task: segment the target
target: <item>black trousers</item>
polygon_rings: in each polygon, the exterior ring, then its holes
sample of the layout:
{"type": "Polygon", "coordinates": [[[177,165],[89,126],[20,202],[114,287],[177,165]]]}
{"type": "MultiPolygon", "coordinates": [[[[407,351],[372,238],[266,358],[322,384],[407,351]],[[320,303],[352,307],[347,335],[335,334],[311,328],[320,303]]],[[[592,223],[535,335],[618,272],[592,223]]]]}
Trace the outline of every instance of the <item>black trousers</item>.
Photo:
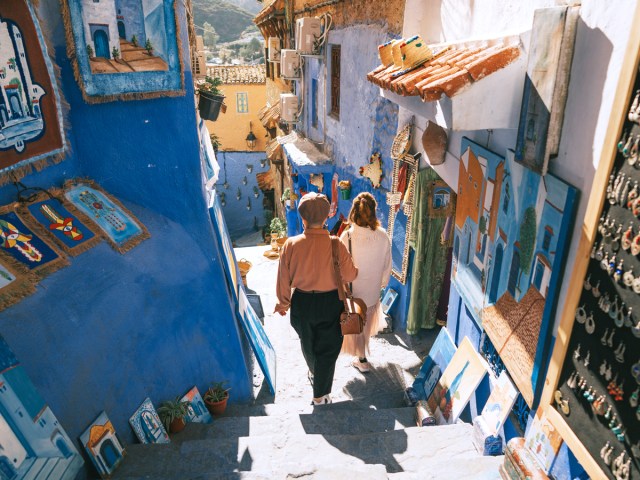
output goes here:
{"type": "Polygon", "coordinates": [[[343,302],[339,299],[337,290],[323,293],[309,293],[296,290],[292,296],[290,320],[292,326],[299,336],[303,355],[310,371],[314,374],[313,395],[315,399],[331,392],[335,368],[335,364],[341,349],[343,339],[340,326],[339,319],[344,307],[343,302]]]}

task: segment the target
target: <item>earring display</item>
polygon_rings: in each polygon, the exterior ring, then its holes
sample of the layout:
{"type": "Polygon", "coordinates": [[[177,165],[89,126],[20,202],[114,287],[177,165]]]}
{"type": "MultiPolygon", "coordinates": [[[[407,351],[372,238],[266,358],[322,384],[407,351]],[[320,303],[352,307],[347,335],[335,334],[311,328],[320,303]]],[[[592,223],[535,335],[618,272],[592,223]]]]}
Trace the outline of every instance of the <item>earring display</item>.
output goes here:
{"type": "Polygon", "coordinates": [[[560,413],[608,478],[616,480],[640,479],[640,347],[640,317],[633,312],[640,312],[640,81],[631,99],[626,122],[617,144],[617,153],[606,189],[603,209],[600,213],[594,242],[590,249],[587,270],[583,279],[576,279],[576,288],[582,289],[559,381],[552,406],[560,413]]]}

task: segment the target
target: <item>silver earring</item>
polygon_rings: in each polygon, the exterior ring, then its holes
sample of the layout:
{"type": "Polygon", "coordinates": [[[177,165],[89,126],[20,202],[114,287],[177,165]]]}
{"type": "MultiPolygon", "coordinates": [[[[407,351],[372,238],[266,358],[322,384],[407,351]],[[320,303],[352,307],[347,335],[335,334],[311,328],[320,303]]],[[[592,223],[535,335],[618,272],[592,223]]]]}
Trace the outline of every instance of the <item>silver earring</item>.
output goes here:
{"type": "Polygon", "coordinates": [[[586,320],[585,329],[588,334],[593,334],[595,330],[595,323],[592,312],[590,313],[586,320]]]}
{"type": "Polygon", "coordinates": [[[583,363],[585,367],[589,367],[588,366],[590,362],[590,351],[588,351],[586,357],[584,359],[583,363]]]}
{"type": "Polygon", "coordinates": [[[587,278],[585,280],[583,284],[583,288],[587,291],[590,291],[592,287],[590,283],[590,273],[587,278]]]}
{"type": "Polygon", "coordinates": [[[586,320],[586,314],[585,305],[583,304],[577,309],[575,317],[576,321],[581,324],[584,324],[586,320]]]}
{"type": "Polygon", "coordinates": [[[627,311],[627,313],[624,317],[624,319],[623,323],[625,327],[631,327],[633,324],[633,318],[632,313],[633,307],[629,307],[627,311]]]}
{"type": "Polygon", "coordinates": [[[610,381],[612,377],[611,363],[607,367],[607,369],[604,376],[606,381],[610,381]]]}
{"type": "Polygon", "coordinates": [[[599,280],[593,288],[592,286],[592,293],[593,297],[597,299],[598,298],[601,296],[601,293],[599,289],[600,282],[599,280]]]}
{"type": "Polygon", "coordinates": [[[607,338],[609,331],[609,330],[607,327],[603,335],[600,340],[600,341],[603,346],[606,346],[607,342],[607,338]]]}
{"type": "Polygon", "coordinates": [[[580,358],[580,349],[581,345],[579,343],[577,347],[574,351],[573,356],[573,357],[575,360],[579,360],[580,358]]]}
{"type": "Polygon", "coordinates": [[[613,339],[615,334],[615,330],[613,328],[609,337],[607,340],[607,345],[610,347],[614,346],[613,345],[613,339]]]}
{"type": "Polygon", "coordinates": [[[626,345],[625,344],[621,342],[620,346],[614,351],[616,360],[620,363],[624,363],[624,354],[626,349],[626,345]]]}
{"type": "Polygon", "coordinates": [[[633,267],[630,267],[623,275],[622,280],[624,285],[628,287],[631,287],[635,278],[633,274],[633,267]]]}

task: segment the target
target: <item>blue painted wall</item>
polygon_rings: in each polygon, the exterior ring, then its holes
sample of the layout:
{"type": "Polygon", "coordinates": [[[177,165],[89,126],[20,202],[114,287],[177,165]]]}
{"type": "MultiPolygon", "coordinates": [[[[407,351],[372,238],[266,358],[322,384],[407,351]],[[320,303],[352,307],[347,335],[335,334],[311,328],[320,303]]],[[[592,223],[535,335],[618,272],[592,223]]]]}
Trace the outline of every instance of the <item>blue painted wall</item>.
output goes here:
{"type": "Polygon", "coordinates": [[[267,172],[270,168],[268,162],[262,168],[259,160],[267,158],[265,152],[241,152],[221,151],[216,155],[221,168],[217,185],[220,192],[224,192],[225,204],[222,209],[232,241],[256,231],[255,224],[260,228],[265,225],[265,210],[263,206],[264,196],[257,183],[256,174],[267,172]],[[247,169],[248,164],[253,165],[253,169],[250,174],[247,169]],[[229,185],[229,189],[224,189],[225,178],[229,185]],[[237,199],[238,188],[241,198],[237,199]],[[245,177],[248,184],[242,184],[245,177]],[[255,197],[256,188],[259,196],[255,197]],[[246,208],[250,204],[250,209],[246,208]]]}
{"type": "MultiPolygon", "coordinates": [[[[126,442],[135,441],[127,420],[147,395],[156,404],[184,393],[195,384],[203,391],[212,380],[228,380],[233,389],[232,402],[248,401],[251,396],[251,378],[247,346],[239,326],[224,278],[221,253],[209,218],[202,182],[191,73],[185,71],[186,96],[180,97],[90,105],[83,102],[67,56],[59,4],[56,0],[41,0],[39,9],[49,43],[55,47],[56,62],[60,68],[63,94],[70,105],[66,123],[70,152],[64,162],[23,178],[24,184],[45,188],[60,186],[65,179],[88,175],[123,202],[149,230],[151,237],[123,256],[104,243],[71,260],[70,265],[42,280],[35,294],[0,313],[0,332],[19,358],[32,381],[74,441],[100,411],[105,410],[126,442]]],[[[13,185],[0,188],[0,201],[3,205],[16,199],[13,185]]],[[[184,11],[180,2],[176,2],[183,46],[187,45],[184,11]]],[[[181,50],[185,66],[189,66],[187,48],[181,50]]]]}

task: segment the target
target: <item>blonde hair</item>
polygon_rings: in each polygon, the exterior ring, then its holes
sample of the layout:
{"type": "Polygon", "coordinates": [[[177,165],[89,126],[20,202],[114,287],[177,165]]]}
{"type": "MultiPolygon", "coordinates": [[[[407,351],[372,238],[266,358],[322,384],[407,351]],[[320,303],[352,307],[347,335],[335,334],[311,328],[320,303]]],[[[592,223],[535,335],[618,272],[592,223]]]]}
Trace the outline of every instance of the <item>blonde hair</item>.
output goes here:
{"type": "Polygon", "coordinates": [[[349,216],[349,221],[361,227],[367,227],[373,230],[380,226],[380,223],[376,216],[377,203],[373,195],[367,192],[362,192],[356,196],[356,197],[353,201],[349,216]]]}

